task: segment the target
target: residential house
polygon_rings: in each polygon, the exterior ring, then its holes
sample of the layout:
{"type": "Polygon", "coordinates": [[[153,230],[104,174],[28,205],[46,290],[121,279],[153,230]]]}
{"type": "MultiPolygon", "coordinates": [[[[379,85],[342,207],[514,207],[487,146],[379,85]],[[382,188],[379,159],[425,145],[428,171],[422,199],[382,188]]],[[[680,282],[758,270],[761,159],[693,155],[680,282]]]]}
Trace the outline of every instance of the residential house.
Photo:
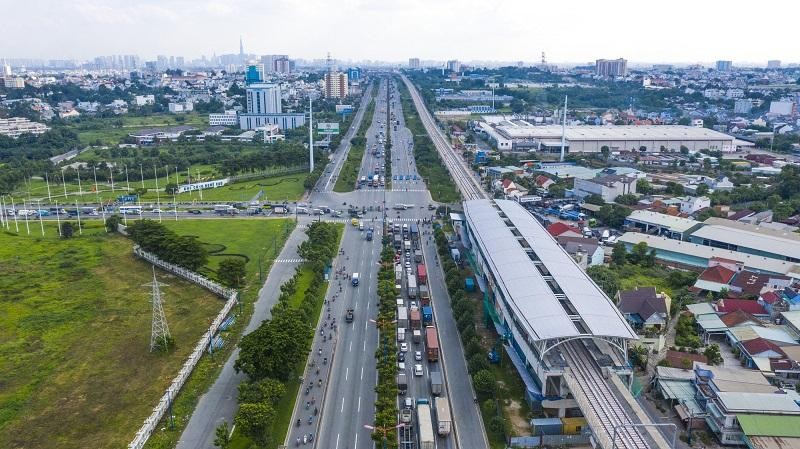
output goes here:
{"type": "Polygon", "coordinates": [[[709,208],[711,206],[711,202],[710,198],[705,196],[695,197],[689,197],[681,198],[680,205],[680,212],[682,213],[691,215],[705,208],[709,208]]]}
{"type": "Polygon", "coordinates": [[[627,176],[610,175],[587,179],[575,178],[573,193],[578,197],[583,198],[590,195],[599,195],[605,202],[610,203],[614,201],[618,196],[626,194],[635,194],[637,178],[627,176]]]}
{"type": "Polygon", "coordinates": [[[571,255],[584,270],[589,266],[599,265],[603,263],[605,255],[603,248],[597,239],[561,235],[556,237],[557,242],[564,248],[567,253],[571,255]]]}
{"type": "Polygon", "coordinates": [[[535,184],[540,188],[547,190],[551,186],[555,184],[557,184],[552,179],[544,175],[538,175],[534,180],[535,184]]]}
{"type": "Polygon", "coordinates": [[[723,290],[729,290],[729,283],[735,277],[736,272],[722,265],[716,265],[705,269],[698,277],[693,287],[693,289],[700,292],[707,291],[720,293],[723,290]]]}
{"type": "Polygon", "coordinates": [[[638,287],[632,290],[618,291],[617,298],[618,307],[633,328],[639,331],[662,331],[666,326],[669,319],[669,312],[671,299],[664,293],[657,293],[655,287],[638,287]]]}
{"type": "Polygon", "coordinates": [[[547,231],[554,237],[582,237],[580,229],[565,224],[561,222],[555,222],[547,226],[547,231]]]}

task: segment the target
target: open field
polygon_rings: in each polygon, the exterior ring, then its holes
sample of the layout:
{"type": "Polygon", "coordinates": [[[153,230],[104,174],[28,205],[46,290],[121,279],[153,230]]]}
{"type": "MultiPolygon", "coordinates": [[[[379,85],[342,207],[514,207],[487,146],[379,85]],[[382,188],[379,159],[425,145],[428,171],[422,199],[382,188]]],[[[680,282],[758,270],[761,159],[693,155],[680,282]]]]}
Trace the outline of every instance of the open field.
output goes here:
{"type": "MultiPolygon", "coordinates": [[[[80,203],[95,203],[99,200],[104,202],[115,201],[119,196],[128,194],[128,184],[131,189],[141,188],[142,182],[138,179],[115,179],[114,191],[109,183],[99,182],[95,191],[95,184],[83,182],[79,186],[77,182],[65,184],[50,182],[50,195],[48,195],[47,183],[43,179],[32,178],[11,195],[15,201],[15,205],[20,209],[24,208],[21,203],[30,201],[31,208],[35,207],[38,199],[43,204],[74,205],[76,200],[80,203]],[[66,201],[64,194],[65,186],[67,192],[66,201]],[[49,196],[52,200],[48,201],[49,196]]],[[[309,173],[296,173],[287,175],[248,180],[213,189],[207,189],[202,192],[202,199],[199,191],[178,194],[176,198],[179,202],[208,201],[249,201],[261,190],[265,191],[260,200],[279,201],[298,201],[305,191],[304,183],[309,173]]],[[[160,200],[164,203],[172,203],[172,196],[163,191],[167,183],[175,183],[176,174],[172,173],[169,177],[163,176],[159,178],[160,200]]],[[[193,175],[199,171],[204,178],[210,178],[215,168],[207,165],[196,165],[191,170],[193,175]]],[[[141,197],[142,202],[155,203],[159,197],[155,190],[151,190],[141,197]]],[[[146,189],[156,189],[156,179],[145,179],[143,183],[146,189]]],[[[185,171],[177,174],[178,183],[184,183],[187,178],[185,171]]],[[[11,206],[9,198],[7,206],[11,206]]]]}
{"type": "Polygon", "coordinates": [[[120,143],[130,133],[138,129],[177,126],[182,125],[193,126],[201,130],[205,129],[208,125],[207,115],[192,112],[187,114],[172,114],[166,113],[147,116],[133,116],[123,115],[118,117],[95,119],[88,122],[76,123],[74,129],[82,144],[93,144],[98,140],[107,145],[120,143]],[[181,116],[183,121],[178,121],[181,116]]]}
{"type": "Polygon", "coordinates": [[[150,354],[149,347],[151,312],[148,288],[142,285],[153,280],[150,266],[132,255],[131,242],[122,236],[106,234],[96,221],[82,235],[69,240],[58,240],[54,224],[46,226],[46,238],[41,238],[38,223],[31,237],[22,230],[20,237],[0,232],[0,380],[0,447],[51,448],[116,448],[125,446],[156,403],[211,319],[223,305],[222,300],[199,288],[158,271],[158,280],[170,285],[163,288],[165,313],[177,347],[170,354],[150,354]]]}

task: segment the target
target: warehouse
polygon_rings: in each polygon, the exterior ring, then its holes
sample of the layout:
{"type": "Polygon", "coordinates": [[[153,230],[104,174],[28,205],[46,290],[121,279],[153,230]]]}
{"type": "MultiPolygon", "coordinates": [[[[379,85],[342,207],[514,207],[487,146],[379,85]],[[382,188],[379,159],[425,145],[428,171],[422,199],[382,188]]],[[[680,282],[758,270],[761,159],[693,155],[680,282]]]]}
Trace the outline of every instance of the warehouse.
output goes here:
{"type": "MultiPolygon", "coordinates": [[[[644,150],[648,152],[660,152],[662,147],[667,151],[680,151],[681,146],[686,146],[691,152],[705,149],[726,152],[736,151],[735,138],[719,132],[704,128],[674,125],[645,125],[639,126],[629,125],[611,126],[567,126],[564,132],[566,151],[573,153],[599,153],[603,146],[607,146],[611,152],[644,150]]],[[[561,149],[562,127],[558,125],[535,126],[521,121],[503,121],[493,127],[494,133],[486,133],[506,147],[510,141],[512,151],[538,151],[558,153],[561,149]]],[[[485,131],[487,126],[480,126],[485,131]]]]}

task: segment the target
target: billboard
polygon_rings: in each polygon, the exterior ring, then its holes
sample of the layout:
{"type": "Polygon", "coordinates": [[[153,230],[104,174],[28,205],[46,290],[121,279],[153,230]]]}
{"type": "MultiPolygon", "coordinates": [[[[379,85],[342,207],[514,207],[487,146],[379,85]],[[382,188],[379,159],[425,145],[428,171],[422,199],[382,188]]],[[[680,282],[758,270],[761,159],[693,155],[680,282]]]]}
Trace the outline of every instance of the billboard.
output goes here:
{"type": "Polygon", "coordinates": [[[318,132],[322,134],[334,134],[339,135],[339,123],[333,122],[321,122],[317,124],[318,132]]]}
{"type": "Polygon", "coordinates": [[[349,114],[353,112],[353,107],[352,105],[342,104],[338,104],[336,105],[335,106],[335,110],[337,114],[349,114]]]}

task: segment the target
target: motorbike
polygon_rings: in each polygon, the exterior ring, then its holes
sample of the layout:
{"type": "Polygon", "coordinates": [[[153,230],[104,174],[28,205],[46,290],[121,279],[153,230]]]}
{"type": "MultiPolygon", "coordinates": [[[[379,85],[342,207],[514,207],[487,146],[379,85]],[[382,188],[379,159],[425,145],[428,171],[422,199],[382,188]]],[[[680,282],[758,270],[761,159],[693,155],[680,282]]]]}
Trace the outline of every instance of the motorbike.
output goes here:
{"type": "Polygon", "coordinates": [[[298,420],[297,418],[296,425],[298,428],[301,424],[301,420],[299,419],[298,420]]]}

